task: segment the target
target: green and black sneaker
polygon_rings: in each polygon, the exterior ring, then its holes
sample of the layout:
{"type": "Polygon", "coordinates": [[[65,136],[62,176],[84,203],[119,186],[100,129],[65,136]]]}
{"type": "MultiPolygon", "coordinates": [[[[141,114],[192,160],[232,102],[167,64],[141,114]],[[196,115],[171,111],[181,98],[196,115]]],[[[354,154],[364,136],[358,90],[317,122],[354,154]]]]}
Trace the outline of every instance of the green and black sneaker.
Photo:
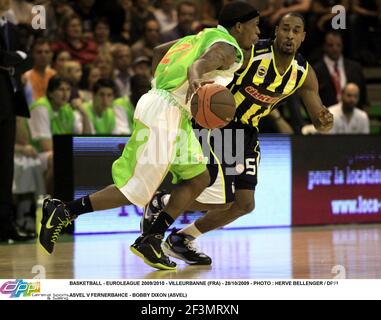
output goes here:
{"type": "Polygon", "coordinates": [[[154,268],[162,270],[176,270],[176,263],[172,262],[163,252],[161,246],[163,238],[163,235],[159,234],[151,234],[143,236],[138,237],[134,244],[130,246],[130,249],[134,254],[143,259],[146,264],[154,268]]]}
{"type": "Polygon", "coordinates": [[[39,236],[39,241],[41,245],[48,254],[52,254],[56,242],[63,228],[67,227],[76,217],[70,213],[67,209],[65,205],[61,200],[49,198],[44,200],[43,205],[43,210],[41,224],[41,228],[39,236]]]}

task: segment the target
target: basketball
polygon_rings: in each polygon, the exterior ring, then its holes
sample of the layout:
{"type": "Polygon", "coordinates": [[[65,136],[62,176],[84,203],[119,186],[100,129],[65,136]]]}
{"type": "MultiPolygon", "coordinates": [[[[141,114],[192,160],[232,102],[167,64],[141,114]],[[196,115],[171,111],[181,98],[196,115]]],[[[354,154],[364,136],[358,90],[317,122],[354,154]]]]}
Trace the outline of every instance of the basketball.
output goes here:
{"type": "Polygon", "coordinates": [[[191,112],[196,122],[201,126],[208,129],[221,128],[227,125],[234,117],[236,109],[234,97],[230,91],[225,86],[213,83],[211,84],[207,84],[199,88],[192,98],[191,103],[191,112]]]}

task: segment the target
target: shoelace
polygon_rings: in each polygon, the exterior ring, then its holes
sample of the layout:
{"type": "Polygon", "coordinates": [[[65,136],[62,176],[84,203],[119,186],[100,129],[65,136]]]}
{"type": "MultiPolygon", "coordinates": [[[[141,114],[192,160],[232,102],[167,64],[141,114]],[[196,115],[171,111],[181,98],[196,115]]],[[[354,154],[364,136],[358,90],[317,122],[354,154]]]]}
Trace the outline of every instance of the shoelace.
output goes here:
{"type": "Polygon", "coordinates": [[[51,242],[55,243],[57,241],[58,237],[60,234],[63,227],[66,227],[72,223],[73,219],[72,219],[68,217],[64,220],[61,220],[58,216],[58,218],[60,221],[60,222],[56,228],[54,232],[52,237],[51,242]]]}
{"type": "Polygon", "coordinates": [[[186,238],[184,240],[184,245],[185,245],[188,250],[189,248],[189,250],[194,252],[197,253],[199,252],[199,248],[197,247],[197,243],[193,240],[188,240],[190,239],[186,238]]]}

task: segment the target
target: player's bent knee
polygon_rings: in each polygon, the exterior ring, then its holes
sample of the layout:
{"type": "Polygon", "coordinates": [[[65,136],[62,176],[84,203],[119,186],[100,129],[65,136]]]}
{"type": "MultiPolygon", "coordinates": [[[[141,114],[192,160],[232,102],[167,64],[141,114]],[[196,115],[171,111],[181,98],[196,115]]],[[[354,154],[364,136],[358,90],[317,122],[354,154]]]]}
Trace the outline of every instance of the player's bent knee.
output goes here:
{"type": "Polygon", "coordinates": [[[244,215],[251,213],[255,208],[255,205],[254,200],[250,200],[248,201],[238,202],[237,205],[239,209],[239,213],[241,216],[244,215]]]}

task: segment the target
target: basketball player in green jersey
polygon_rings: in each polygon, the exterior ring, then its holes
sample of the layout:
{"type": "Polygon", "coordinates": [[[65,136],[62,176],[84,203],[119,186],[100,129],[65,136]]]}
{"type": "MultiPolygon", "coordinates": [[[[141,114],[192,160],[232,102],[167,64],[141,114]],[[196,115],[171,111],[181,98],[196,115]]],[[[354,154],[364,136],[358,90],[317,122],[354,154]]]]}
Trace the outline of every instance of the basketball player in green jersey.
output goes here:
{"type": "Polygon", "coordinates": [[[159,269],[175,270],[176,266],[162,251],[161,246],[164,233],[180,213],[184,211],[209,184],[210,178],[206,166],[201,146],[194,133],[191,125],[190,98],[198,88],[209,80],[224,85],[230,83],[234,76],[234,72],[238,70],[242,64],[243,56],[241,48],[247,50],[258,40],[259,14],[250,4],[240,1],[232,1],[223,8],[221,14],[223,21],[229,21],[229,29],[220,24],[217,28],[206,29],[196,35],[188,36],[177,41],[169,50],[157,66],[154,77],[152,90],[139,100],[134,115],[135,126],[133,134],[126,145],[121,157],[114,162],[112,170],[114,184],[96,193],[68,203],[64,203],[57,199],[44,200],[41,232],[39,236],[40,244],[48,253],[52,253],[57,239],[63,227],[67,226],[78,215],[93,211],[109,209],[131,204],[145,206],[150,200],[169,170],[179,183],[172,194],[171,200],[157,218],[148,233],[131,247],[131,251],[140,257],[149,265],[159,269]]]}
{"type": "MultiPolygon", "coordinates": [[[[314,71],[305,59],[297,51],[305,37],[305,23],[302,16],[292,13],[284,16],[280,21],[275,33],[275,40],[261,40],[247,52],[245,62],[241,70],[236,73],[234,79],[228,86],[235,98],[237,106],[235,120],[221,131],[232,130],[233,134],[232,143],[236,140],[234,135],[240,128],[244,133],[244,163],[236,165],[237,172],[240,168],[242,173],[236,176],[225,175],[225,183],[213,185],[205,190],[187,210],[211,210],[190,225],[179,231],[174,231],[169,235],[164,243],[164,252],[171,256],[181,259],[190,264],[211,264],[212,260],[205,254],[198,251],[193,241],[202,234],[229,224],[238,218],[254,210],[254,193],[257,182],[258,165],[260,154],[257,136],[259,121],[277,107],[278,103],[287,97],[296,92],[300,95],[312,121],[316,129],[322,132],[330,130],[333,125],[333,115],[323,106],[318,93],[318,82],[314,71]],[[209,207],[206,203],[217,203],[220,199],[216,197],[224,191],[228,192],[232,190],[232,181],[235,186],[234,201],[229,208],[213,211],[213,206],[209,207]]],[[[142,225],[143,232],[149,228],[149,223],[165,203],[165,197],[161,194],[157,194],[146,209],[142,225]]],[[[235,152],[235,146],[224,145],[224,148],[232,148],[235,152]]]]}

